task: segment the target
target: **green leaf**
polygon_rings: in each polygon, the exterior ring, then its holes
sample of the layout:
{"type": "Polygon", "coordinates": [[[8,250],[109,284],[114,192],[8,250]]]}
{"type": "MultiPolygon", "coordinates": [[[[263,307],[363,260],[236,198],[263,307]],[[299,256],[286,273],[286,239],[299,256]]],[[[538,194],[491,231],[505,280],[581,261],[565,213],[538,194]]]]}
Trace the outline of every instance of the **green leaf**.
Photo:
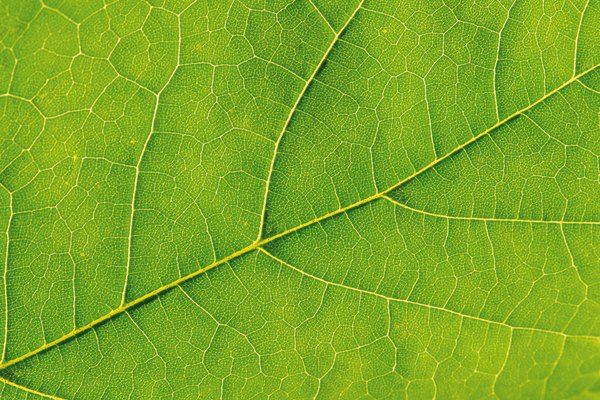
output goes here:
{"type": "Polygon", "coordinates": [[[600,1],[596,0],[114,0],[0,0],[0,259],[5,260],[0,287],[0,398],[108,399],[285,398],[593,399],[600,397],[600,49],[600,1]]]}

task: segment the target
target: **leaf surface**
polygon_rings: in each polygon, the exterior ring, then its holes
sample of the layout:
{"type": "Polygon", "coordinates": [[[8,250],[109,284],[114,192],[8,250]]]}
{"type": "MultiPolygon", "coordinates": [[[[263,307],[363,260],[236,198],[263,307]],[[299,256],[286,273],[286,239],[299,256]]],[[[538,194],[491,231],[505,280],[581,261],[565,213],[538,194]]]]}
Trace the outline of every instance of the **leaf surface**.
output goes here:
{"type": "Polygon", "coordinates": [[[323,0],[204,0],[30,1],[0,0],[0,141],[0,259],[5,260],[0,299],[1,384],[6,398],[116,399],[129,398],[441,398],[596,398],[600,391],[600,139],[600,0],[449,0],[445,1],[323,0]]]}

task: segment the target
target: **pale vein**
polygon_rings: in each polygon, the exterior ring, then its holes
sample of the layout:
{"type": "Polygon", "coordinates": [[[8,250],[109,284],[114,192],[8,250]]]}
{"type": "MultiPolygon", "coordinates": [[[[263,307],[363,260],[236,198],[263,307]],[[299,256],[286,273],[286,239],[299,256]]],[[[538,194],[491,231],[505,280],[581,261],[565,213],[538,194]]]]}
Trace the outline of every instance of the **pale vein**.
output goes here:
{"type": "Polygon", "coordinates": [[[400,186],[429,170],[442,162],[511,120],[526,112],[530,109],[597,68],[599,64],[573,77],[528,106],[516,112],[464,143],[445,155],[436,159],[426,166],[400,181],[394,185],[378,193],[350,205],[343,207],[273,236],[259,240],[244,248],[233,253],[226,257],[156,289],[113,310],[109,313],[40,347],[0,365],[1,370],[34,356],[46,350],[62,343],[104,322],[157,296],[216,267],[283,237],[307,227],[366,204],[383,197],[400,186]]]}
{"type": "MultiPolygon", "coordinates": [[[[260,241],[262,237],[266,214],[266,210],[270,186],[276,160],[280,144],[284,135],[290,124],[292,119],[295,114],[302,99],[324,63],[342,34],[346,29],[361,7],[364,1],[362,0],[341,29],[334,36],[333,40],[314,70],[311,76],[306,81],[304,86],[290,111],[277,140],[275,144],[265,188],[260,224],[256,242],[260,241]]],[[[329,23],[319,11],[319,12],[325,21],[329,26],[329,23]]]]}

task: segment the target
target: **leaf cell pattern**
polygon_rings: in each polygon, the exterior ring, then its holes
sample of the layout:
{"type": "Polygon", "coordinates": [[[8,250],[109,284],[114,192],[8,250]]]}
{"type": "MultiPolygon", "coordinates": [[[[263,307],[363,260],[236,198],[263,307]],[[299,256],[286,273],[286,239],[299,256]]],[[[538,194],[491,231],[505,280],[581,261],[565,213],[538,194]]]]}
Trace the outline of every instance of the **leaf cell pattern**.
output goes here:
{"type": "Polygon", "coordinates": [[[0,259],[5,260],[0,289],[0,397],[12,399],[377,398],[510,398],[592,399],[600,396],[600,69],[600,1],[596,0],[109,0],[0,0],[0,259]]]}

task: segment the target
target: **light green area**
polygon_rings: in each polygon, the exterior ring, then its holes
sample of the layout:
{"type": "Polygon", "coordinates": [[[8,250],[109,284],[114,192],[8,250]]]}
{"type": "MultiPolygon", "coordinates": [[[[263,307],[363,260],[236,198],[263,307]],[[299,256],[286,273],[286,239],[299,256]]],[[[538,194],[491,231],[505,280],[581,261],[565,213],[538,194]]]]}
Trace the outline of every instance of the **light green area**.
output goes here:
{"type": "Polygon", "coordinates": [[[396,399],[594,399],[600,396],[600,73],[600,0],[353,0],[85,0],[0,0],[0,259],[0,377],[0,398],[27,399],[45,395],[66,399],[357,398],[396,399]]]}

